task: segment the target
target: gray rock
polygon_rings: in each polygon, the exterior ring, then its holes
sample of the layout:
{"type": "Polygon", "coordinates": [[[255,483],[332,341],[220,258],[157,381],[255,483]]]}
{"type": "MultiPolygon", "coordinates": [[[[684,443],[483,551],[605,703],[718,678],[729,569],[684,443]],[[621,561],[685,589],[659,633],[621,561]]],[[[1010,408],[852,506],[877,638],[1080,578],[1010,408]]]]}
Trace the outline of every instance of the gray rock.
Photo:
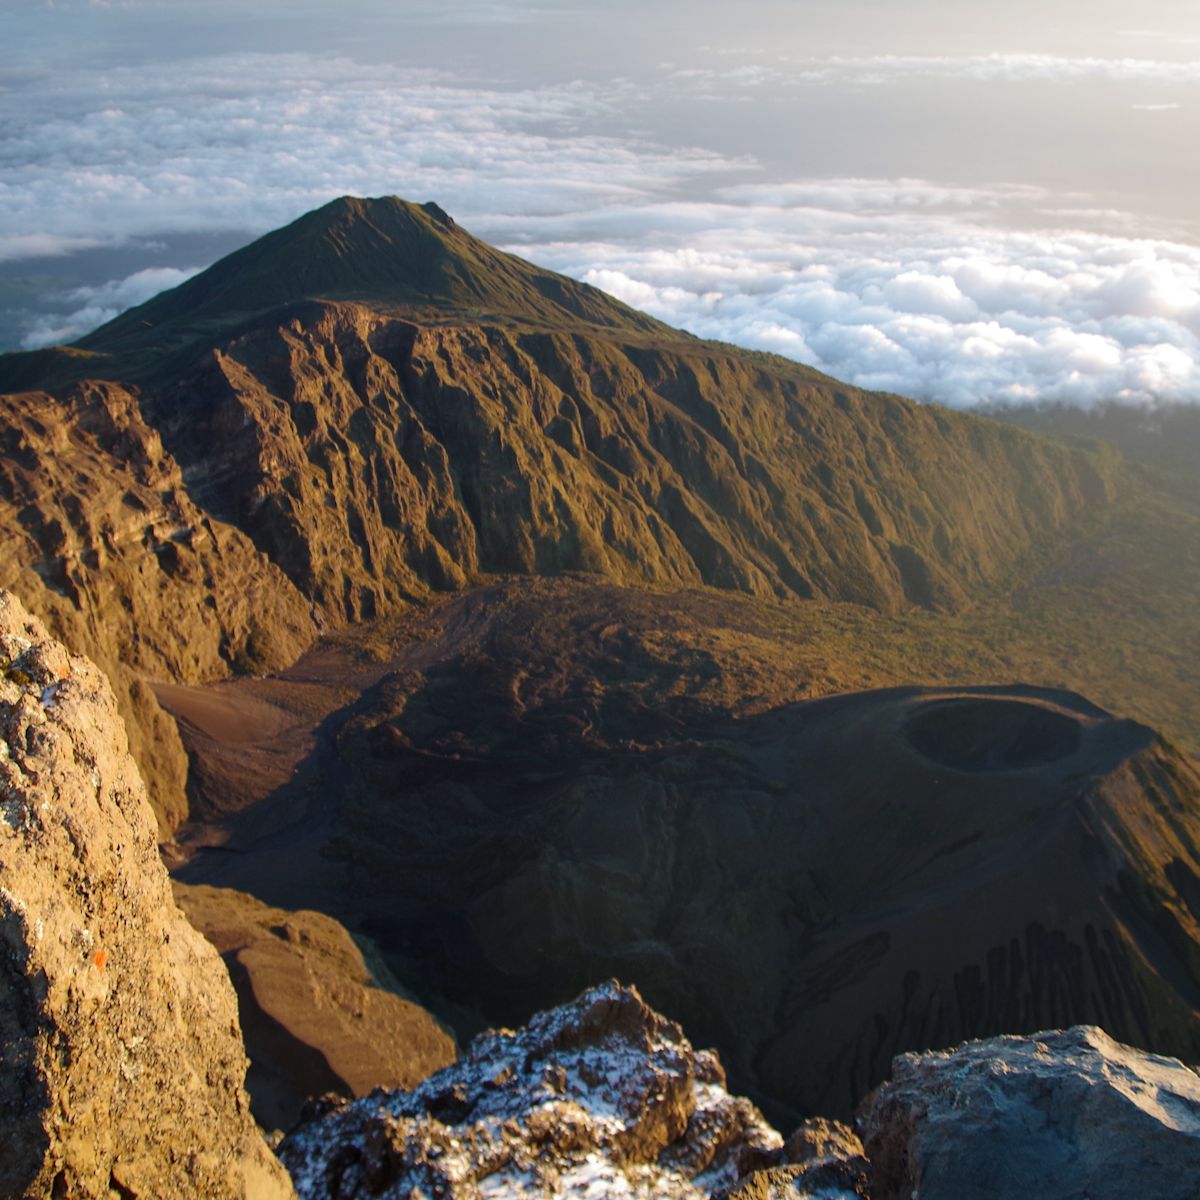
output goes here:
{"type": "Polygon", "coordinates": [[[243,1082],[247,1068],[232,985],[216,951],[190,927],[176,906],[157,851],[154,818],[107,681],[89,660],[68,654],[10,593],[0,594],[0,1196],[196,1200],[284,1200],[293,1190],[251,1119],[243,1082]]]}
{"type": "Polygon", "coordinates": [[[590,989],[572,1003],[537,1015],[521,1031],[491,1031],[476,1038],[463,1058],[409,1092],[378,1092],[350,1104],[333,1099],[313,1106],[312,1117],[287,1136],[278,1150],[303,1200],[336,1196],[340,1200],[404,1200],[418,1195],[456,1200],[508,1197],[619,1197],[664,1200],[700,1200],[723,1192],[747,1175],[781,1159],[782,1140],[748,1101],[728,1094],[721,1065],[713,1053],[693,1050],[678,1026],[653,1012],[634,991],[613,982],[590,989]]]}
{"type": "Polygon", "coordinates": [[[859,1108],[858,1122],[871,1164],[874,1200],[1090,1200],[1195,1200],[1200,1194],[1200,1075],[1177,1060],[1156,1056],[1120,1044],[1092,1025],[1067,1030],[970,1042],[944,1053],[904,1054],[894,1060],[892,1081],[877,1089],[859,1108]]]}

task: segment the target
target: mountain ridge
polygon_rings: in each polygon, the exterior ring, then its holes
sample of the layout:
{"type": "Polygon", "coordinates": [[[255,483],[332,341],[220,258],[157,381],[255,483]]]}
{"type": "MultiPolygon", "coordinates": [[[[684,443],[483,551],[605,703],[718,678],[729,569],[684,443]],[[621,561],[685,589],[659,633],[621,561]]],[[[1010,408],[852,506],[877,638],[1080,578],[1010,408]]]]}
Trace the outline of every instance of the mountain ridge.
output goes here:
{"type": "Polygon", "coordinates": [[[589,285],[532,265],[474,238],[432,201],[419,205],[391,195],[372,199],[343,196],[257,239],[176,286],[123,313],[68,346],[0,356],[0,392],[35,386],[40,372],[49,373],[60,385],[97,371],[140,379],[199,345],[253,327],[263,316],[314,300],[339,300],[380,305],[429,319],[439,312],[538,321],[557,328],[572,324],[685,340],[690,338],[589,285]]]}
{"type": "MultiPolygon", "coordinates": [[[[493,250],[458,227],[437,206],[345,199],[306,215],[60,352],[18,362],[22,395],[6,397],[3,418],[15,453],[4,468],[0,576],[64,631],[86,610],[84,647],[119,675],[109,639],[133,649],[134,668],[191,683],[238,671],[277,669],[321,631],[372,620],[495,575],[583,571],[628,585],[711,586],[762,596],[854,602],[879,611],[960,611],[1020,581],[1045,549],[1071,539],[1111,503],[1123,484],[1117,460],[967,415],[843,385],[799,364],[701,341],[657,323],[597,291],[493,250]],[[169,655],[143,653],[179,632],[179,613],[192,605],[210,625],[226,622],[219,579],[236,559],[251,592],[271,576],[270,602],[258,611],[240,604],[204,657],[181,674],[169,655]],[[149,515],[142,538],[117,555],[84,499],[102,477],[116,529],[149,515]],[[161,539],[158,525],[209,531],[230,548],[227,565],[199,538],[161,539]],[[105,610],[111,630],[92,612],[118,573],[133,608],[105,610]],[[72,372],[100,370],[107,383],[56,385],[62,359],[72,372]],[[160,463],[166,485],[147,495],[137,463],[160,463]],[[45,437],[68,407],[71,453],[45,437]],[[372,301],[304,296],[322,288],[383,296],[372,301]],[[96,437],[112,409],[123,411],[120,436],[96,437]],[[62,513],[58,492],[79,500],[62,513]]],[[[145,697],[122,708],[139,725],[157,718],[145,697]]]]}

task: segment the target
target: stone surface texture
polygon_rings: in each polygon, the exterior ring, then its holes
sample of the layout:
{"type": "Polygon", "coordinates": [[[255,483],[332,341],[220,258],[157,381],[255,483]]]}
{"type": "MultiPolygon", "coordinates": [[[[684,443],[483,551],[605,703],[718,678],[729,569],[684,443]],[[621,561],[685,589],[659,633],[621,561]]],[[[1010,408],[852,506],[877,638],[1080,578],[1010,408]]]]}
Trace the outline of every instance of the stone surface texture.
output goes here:
{"type": "Polygon", "coordinates": [[[783,1146],[787,1164],[757,1171],[728,1192],[721,1200],[870,1200],[869,1168],[862,1143],[857,1134],[847,1124],[818,1117],[807,1120],[790,1135],[783,1146]]]}
{"type": "Polygon", "coordinates": [[[873,1093],[860,1108],[859,1125],[871,1162],[875,1200],[1133,1200],[1192,1200],[1200,1194],[1200,1075],[1177,1060],[1151,1055],[1120,1044],[1092,1025],[1060,1031],[966,1043],[948,1052],[901,1055],[895,1060],[892,1080],[873,1093]]]}
{"type": "Polygon", "coordinates": [[[156,849],[154,817],[128,747],[111,688],[94,664],[63,649],[11,594],[0,592],[0,1131],[0,1197],[109,1197],[285,1200],[293,1191],[251,1118],[243,1084],[246,1069],[233,990],[219,957],[176,908],[156,849]]]}
{"type": "Polygon", "coordinates": [[[303,1200],[428,1197],[465,1200],[487,1197],[637,1197],[691,1200],[718,1195],[757,1169],[782,1161],[782,1139],[748,1101],[728,1094],[719,1060],[710,1052],[693,1050],[678,1026],[653,1012],[633,990],[612,982],[589,989],[572,1003],[538,1014],[521,1031],[491,1031],[477,1037],[461,1060],[410,1092],[376,1093],[357,1102],[314,1104],[309,1119],[286,1137],[279,1150],[303,1200]]]}

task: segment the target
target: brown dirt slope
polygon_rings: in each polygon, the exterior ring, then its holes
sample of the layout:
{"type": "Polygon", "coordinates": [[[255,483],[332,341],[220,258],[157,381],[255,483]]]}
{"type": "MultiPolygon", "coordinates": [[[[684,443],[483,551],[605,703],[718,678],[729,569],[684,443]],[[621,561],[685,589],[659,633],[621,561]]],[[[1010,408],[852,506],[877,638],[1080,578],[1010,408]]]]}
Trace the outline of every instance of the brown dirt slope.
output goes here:
{"type": "Polygon", "coordinates": [[[379,983],[355,941],[337,921],[314,911],[280,911],[234,890],[174,884],[174,896],[190,922],[218,949],[226,963],[238,995],[239,1015],[250,1063],[246,1084],[255,1116],[266,1128],[289,1129],[309,1098],[334,1092],[348,1098],[365,1095],[376,1087],[408,1089],[456,1059],[455,1039],[423,1009],[379,983]]]}

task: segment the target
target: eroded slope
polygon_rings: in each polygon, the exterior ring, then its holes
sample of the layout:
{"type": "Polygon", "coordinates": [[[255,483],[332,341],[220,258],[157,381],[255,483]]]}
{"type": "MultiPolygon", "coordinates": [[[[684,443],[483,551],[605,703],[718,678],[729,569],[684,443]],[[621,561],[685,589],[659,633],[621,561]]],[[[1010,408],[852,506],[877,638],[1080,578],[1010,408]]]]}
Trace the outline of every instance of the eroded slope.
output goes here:
{"type": "Polygon", "coordinates": [[[136,396],[113,384],[84,384],[58,395],[31,393],[3,397],[0,428],[0,586],[17,588],[57,635],[86,651],[110,677],[129,728],[133,751],[146,776],[163,834],[169,832],[185,814],[186,762],[172,721],[160,710],[145,678],[196,682],[240,670],[261,671],[287,665],[314,636],[308,604],[284,576],[237,529],[212,518],[192,501],[181,470],[140,412],[136,396]]]}
{"type": "Polygon", "coordinates": [[[912,605],[951,610],[1018,576],[1033,547],[1069,531],[1112,498],[1115,475],[1097,458],[984,421],[844,387],[779,360],[761,360],[720,348],[460,323],[417,325],[357,305],[313,305],[283,325],[270,321],[217,349],[147,408],[203,506],[240,527],[334,620],[370,619],[428,587],[456,587],[484,572],[588,571],[626,582],[699,583],[761,595],[850,600],[888,611],[912,605]]]}

